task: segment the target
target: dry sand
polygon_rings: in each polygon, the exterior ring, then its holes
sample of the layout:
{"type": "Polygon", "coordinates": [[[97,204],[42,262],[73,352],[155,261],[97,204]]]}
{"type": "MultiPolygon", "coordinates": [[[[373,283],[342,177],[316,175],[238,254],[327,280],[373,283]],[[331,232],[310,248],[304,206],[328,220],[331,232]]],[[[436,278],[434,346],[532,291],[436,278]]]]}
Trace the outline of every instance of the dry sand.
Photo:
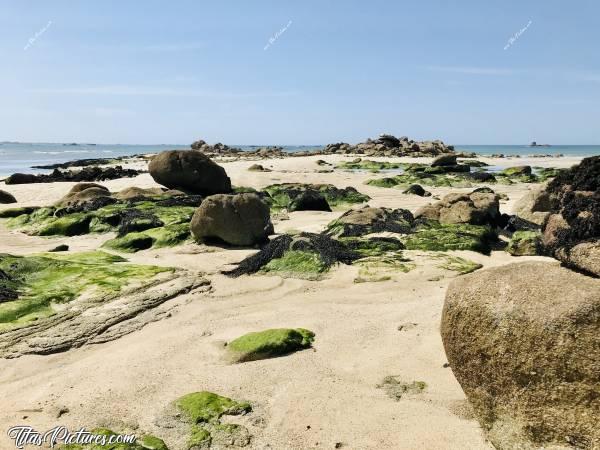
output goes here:
{"type": "MultiPolygon", "coordinates": [[[[206,272],[214,287],[210,294],[188,295],[171,301],[173,315],[117,340],[47,356],[27,356],[12,360],[0,360],[0,430],[16,425],[30,425],[40,432],[61,424],[73,429],[106,426],[116,430],[131,429],[162,435],[169,443],[170,432],[154,424],[167,404],[185,393],[206,390],[253,403],[254,413],[229,420],[246,425],[253,436],[250,449],[299,449],[320,448],[377,449],[490,449],[477,422],[471,417],[466,399],[450,368],[444,367],[446,360],[438,328],[446,288],[456,273],[442,269],[420,252],[406,252],[418,264],[415,270],[395,275],[391,281],[354,284],[358,268],[342,266],[332,270],[324,281],[309,281],[268,276],[255,276],[230,279],[218,274],[219,270],[253,252],[249,250],[229,250],[190,244],[170,249],[150,250],[127,256],[133,262],[182,267],[206,272]],[[223,344],[247,332],[280,327],[305,327],[317,333],[314,348],[284,357],[233,365],[223,361],[223,344]],[[375,386],[387,375],[397,375],[407,381],[426,381],[426,391],[395,401],[375,386]],[[59,408],[67,407],[69,412],[57,418],[59,408]]],[[[406,208],[413,211],[432,199],[402,194],[399,190],[362,185],[364,180],[383,175],[345,172],[318,173],[317,158],[334,163],[351,158],[339,156],[320,156],[260,161],[273,172],[260,173],[247,171],[253,160],[223,163],[235,186],[261,187],[276,182],[326,182],[342,187],[351,185],[372,197],[369,205],[406,208]]],[[[27,254],[48,250],[60,243],[68,243],[73,251],[95,249],[111,235],[64,238],[30,237],[0,227],[0,253],[27,254]]],[[[21,205],[48,205],[62,197],[74,183],[0,186],[15,195],[21,205]]],[[[276,231],[294,230],[317,231],[344,211],[326,212],[296,212],[275,224],[276,231]]],[[[497,166],[529,165],[565,167],[578,163],[579,158],[503,159],[478,158],[497,166]]],[[[453,252],[489,267],[516,261],[505,252],[493,252],[490,257],[471,252],[453,252]]],[[[506,193],[510,199],[501,203],[502,212],[510,212],[513,205],[532,185],[493,186],[497,192],[506,193]]],[[[157,186],[147,173],[134,179],[115,180],[102,183],[114,191],[131,186],[148,187],[157,186]]],[[[15,448],[3,430],[0,434],[0,449],[15,448]]],[[[469,189],[427,188],[437,195],[469,189]]]]}

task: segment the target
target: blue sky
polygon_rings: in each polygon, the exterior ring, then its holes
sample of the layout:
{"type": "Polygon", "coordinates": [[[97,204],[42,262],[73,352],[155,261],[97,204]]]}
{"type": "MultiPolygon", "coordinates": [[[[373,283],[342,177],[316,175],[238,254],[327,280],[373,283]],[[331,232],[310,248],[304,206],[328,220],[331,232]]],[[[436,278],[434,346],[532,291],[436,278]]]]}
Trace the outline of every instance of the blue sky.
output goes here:
{"type": "Polygon", "coordinates": [[[600,54],[600,2],[595,0],[483,1],[329,1],[325,0],[251,1],[33,1],[0,1],[0,52],[4,63],[0,75],[0,139],[36,142],[156,143],[187,144],[198,138],[232,144],[317,144],[342,141],[358,142],[383,132],[419,139],[440,139],[453,144],[521,144],[534,140],[556,144],[600,144],[600,54]],[[508,40],[527,27],[507,50],[508,40]]]}

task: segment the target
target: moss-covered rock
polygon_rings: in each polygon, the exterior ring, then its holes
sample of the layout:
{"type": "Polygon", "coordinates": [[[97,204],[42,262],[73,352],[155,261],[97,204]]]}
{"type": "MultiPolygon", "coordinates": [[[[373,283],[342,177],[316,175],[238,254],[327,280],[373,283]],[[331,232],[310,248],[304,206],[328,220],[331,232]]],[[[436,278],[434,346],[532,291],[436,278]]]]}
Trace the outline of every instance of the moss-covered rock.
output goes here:
{"type": "Polygon", "coordinates": [[[11,208],[0,210],[0,219],[17,217],[22,215],[26,215],[30,214],[37,209],[40,209],[37,207],[18,207],[16,208],[11,208]]]}
{"type": "Polygon", "coordinates": [[[391,177],[367,180],[366,184],[379,187],[385,187],[389,188],[394,187],[405,189],[414,184],[424,185],[434,187],[471,187],[472,184],[467,177],[468,174],[457,173],[443,173],[443,169],[439,168],[423,168],[423,171],[417,172],[412,171],[391,177]]]}
{"type": "Polygon", "coordinates": [[[259,332],[252,332],[244,335],[232,341],[228,344],[227,349],[234,361],[239,362],[251,361],[276,357],[281,356],[310,347],[314,339],[315,334],[311,331],[302,328],[292,329],[271,329],[259,332]]]}
{"type": "Polygon", "coordinates": [[[526,230],[522,231],[516,231],[513,235],[506,249],[512,256],[532,256],[541,254],[543,249],[541,237],[541,233],[534,231],[529,231],[526,230]]]}
{"type": "Polygon", "coordinates": [[[111,439],[116,440],[117,433],[105,428],[97,428],[90,431],[92,435],[88,437],[84,435],[82,439],[89,439],[89,444],[67,444],[58,446],[58,450],[169,450],[164,441],[156,437],[149,435],[145,435],[137,439],[132,443],[110,443],[111,439]]]}
{"type": "Polygon", "coordinates": [[[163,227],[154,228],[140,232],[133,232],[129,233],[124,236],[115,238],[107,241],[103,244],[103,247],[122,252],[130,253],[151,248],[171,247],[182,243],[191,239],[190,230],[188,224],[176,224],[163,227]]]}
{"type": "Polygon", "coordinates": [[[325,233],[330,236],[341,237],[363,236],[369,234],[382,232],[405,233],[409,232],[412,226],[414,219],[410,211],[402,209],[397,209],[365,207],[360,209],[346,211],[343,215],[328,224],[325,233]]]}
{"type": "Polygon", "coordinates": [[[269,185],[263,190],[269,195],[265,199],[269,204],[272,210],[291,209],[296,198],[308,191],[321,195],[327,202],[330,207],[335,208],[361,203],[368,201],[371,198],[359,192],[354,187],[347,187],[342,189],[330,184],[312,184],[290,183],[269,185]]]}
{"type": "Polygon", "coordinates": [[[470,250],[483,253],[488,253],[491,249],[491,244],[497,239],[497,235],[492,229],[487,226],[483,226],[466,224],[441,224],[435,221],[425,221],[415,227],[415,231],[402,239],[407,249],[412,250],[444,251],[455,250],[470,250]]]}
{"type": "Polygon", "coordinates": [[[375,172],[382,170],[388,170],[404,168],[402,163],[384,162],[376,161],[365,159],[360,159],[360,158],[356,160],[343,162],[335,166],[336,169],[349,170],[365,170],[375,172]]]}
{"type": "Polygon", "coordinates": [[[202,391],[185,395],[181,397],[175,402],[176,406],[183,414],[187,422],[192,424],[211,423],[217,422],[224,415],[237,415],[250,412],[252,408],[248,402],[239,402],[223,396],[207,391],[202,391]]]}
{"type": "Polygon", "coordinates": [[[0,329],[28,322],[51,315],[59,305],[73,301],[83,294],[102,296],[119,292],[122,288],[131,283],[146,283],[157,274],[173,270],[169,268],[128,264],[121,264],[127,261],[118,256],[102,252],[87,252],[83,253],[58,254],[50,253],[23,257],[4,254],[0,254],[0,270],[7,278],[0,277],[0,289],[11,289],[19,295],[10,301],[0,303],[0,329]]]}
{"type": "Polygon", "coordinates": [[[403,244],[399,239],[391,237],[390,238],[384,237],[373,237],[367,238],[350,237],[346,238],[340,238],[340,241],[350,249],[358,253],[362,257],[374,257],[381,256],[387,253],[401,250],[405,248],[403,244]]]}

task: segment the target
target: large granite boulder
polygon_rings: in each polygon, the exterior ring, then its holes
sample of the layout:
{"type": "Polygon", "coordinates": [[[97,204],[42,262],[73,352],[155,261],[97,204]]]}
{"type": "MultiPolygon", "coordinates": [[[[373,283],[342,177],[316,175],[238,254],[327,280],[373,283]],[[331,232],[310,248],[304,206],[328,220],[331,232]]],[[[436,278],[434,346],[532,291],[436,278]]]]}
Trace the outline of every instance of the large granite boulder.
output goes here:
{"type": "Polygon", "coordinates": [[[432,167],[445,166],[452,166],[457,165],[457,158],[456,154],[445,154],[439,156],[435,158],[431,164],[432,167]]]}
{"type": "Polygon", "coordinates": [[[455,279],[448,289],[442,316],[441,333],[449,364],[475,410],[476,416],[496,449],[600,448],[600,340],[600,280],[570,270],[553,263],[539,262],[526,262],[488,269],[455,279]]]}
{"type": "Polygon", "coordinates": [[[549,193],[545,191],[545,186],[539,186],[531,190],[516,202],[513,211],[515,214],[523,219],[541,226],[543,224],[550,214],[551,208],[551,202],[549,193]]]}
{"type": "Polygon", "coordinates": [[[37,176],[33,174],[16,173],[11,175],[5,179],[5,185],[27,184],[32,183],[36,183],[38,180],[37,176]]]}
{"type": "Polygon", "coordinates": [[[15,197],[11,194],[8,192],[1,190],[0,191],[0,204],[7,204],[16,203],[17,201],[15,197]]]}
{"type": "Polygon", "coordinates": [[[469,193],[451,193],[446,195],[438,202],[424,206],[415,213],[415,217],[423,217],[427,219],[437,220],[441,223],[451,224],[466,223],[477,225],[490,224],[494,224],[500,219],[499,202],[499,197],[496,193],[476,192],[469,193]]]}
{"type": "Polygon", "coordinates": [[[270,209],[259,196],[253,193],[232,194],[219,194],[206,197],[196,211],[191,222],[191,231],[196,240],[203,241],[217,239],[234,246],[250,246],[267,241],[269,235],[275,233],[270,218],[270,209]]]}
{"type": "Polygon", "coordinates": [[[224,169],[215,163],[200,151],[180,151],[174,150],[160,153],[151,160],[148,167],[150,174],[156,182],[171,189],[177,189],[195,194],[208,195],[231,192],[231,182],[224,169]]]}

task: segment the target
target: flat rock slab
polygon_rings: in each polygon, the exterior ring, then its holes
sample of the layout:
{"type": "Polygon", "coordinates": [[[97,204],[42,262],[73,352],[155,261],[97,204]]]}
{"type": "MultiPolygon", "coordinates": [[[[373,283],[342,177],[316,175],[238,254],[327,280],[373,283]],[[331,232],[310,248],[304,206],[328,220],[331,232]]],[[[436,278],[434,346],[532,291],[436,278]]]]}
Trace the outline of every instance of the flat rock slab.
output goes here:
{"type": "Polygon", "coordinates": [[[105,342],[116,339],[141,328],[148,323],[157,320],[166,315],[165,311],[157,308],[165,302],[178,296],[192,291],[205,292],[210,290],[210,282],[203,277],[183,271],[162,274],[155,282],[141,288],[130,288],[116,295],[99,298],[79,299],[68,304],[67,308],[47,318],[41,319],[29,325],[0,332],[0,358],[15,358],[28,354],[49,354],[63,351],[88,344],[105,342]]]}

